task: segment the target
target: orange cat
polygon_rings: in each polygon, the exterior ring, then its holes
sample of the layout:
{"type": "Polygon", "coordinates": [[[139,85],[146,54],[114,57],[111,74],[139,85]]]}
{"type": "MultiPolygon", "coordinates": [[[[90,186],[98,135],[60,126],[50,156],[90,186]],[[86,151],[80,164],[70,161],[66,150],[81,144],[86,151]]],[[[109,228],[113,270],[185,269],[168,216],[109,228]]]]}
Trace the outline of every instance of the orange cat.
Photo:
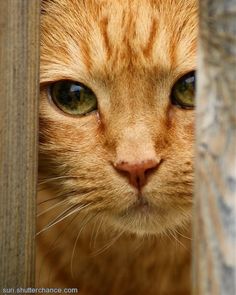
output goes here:
{"type": "Polygon", "coordinates": [[[194,88],[195,80],[198,9],[196,0],[45,0],[42,5],[40,131],[40,152],[39,159],[42,190],[39,194],[38,234],[37,241],[37,287],[78,288],[80,295],[190,295],[191,214],[193,182],[194,110],[194,88]]]}

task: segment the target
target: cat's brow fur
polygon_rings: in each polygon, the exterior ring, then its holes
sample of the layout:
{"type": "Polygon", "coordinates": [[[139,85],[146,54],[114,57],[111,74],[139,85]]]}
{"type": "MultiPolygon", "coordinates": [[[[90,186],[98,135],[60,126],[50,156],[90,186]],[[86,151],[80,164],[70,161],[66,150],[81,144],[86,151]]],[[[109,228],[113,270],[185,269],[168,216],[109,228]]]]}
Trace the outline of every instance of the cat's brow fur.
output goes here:
{"type": "MultiPolygon", "coordinates": [[[[47,0],[42,2],[41,70],[40,133],[40,174],[46,178],[47,192],[51,198],[57,197],[66,202],[38,218],[39,230],[67,208],[75,204],[85,206],[74,220],[73,215],[39,235],[37,258],[37,286],[58,287],[79,287],[81,295],[159,295],[189,295],[189,288],[190,241],[184,236],[189,234],[192,201],[193,169],[194,111],[184,110],[172,105],[170,101],[170,91],[177,79],[196,68],[197,14],[197,2],[193,0],[47,0]],[[97,94],[99,113],[95,113],[79,118],[66,115],[59,111],[48,98],[48,84],[63,79],[81,82],[91,88],[97,94]],[[148,184],[143,188],[143,192],[154,209],[150,216],[129,214],[129,209],[135,202],[134,192],[126,177],[116,172],[112,163],[127,161],[131,163],[151,158],[161,160],[161,166],[148,175],[148,184]],[[94,257],[90,256],[111,241],[109,249],[94,257]],[[56,239],[56,248],[49,246],[56,239]],[[67,225],[69,226],[62,234],[62,228],[67,225]],[[75,247],[75,255],[71,255],[75,247]]],[[[39,201],[45,198],[44,193],[39,195],[39,201]]]]}
{"type": "Polygon", "coordinates": [[[42,59],[41,82],[56,79],[55,75],[59,75],[59,78],[75,75],[84,80],[88,75],[95,79],[115,79],[116,75],[128,67],[143,71],[169,71],[177,68],[184,71],[189,67],[193,67],[195,62],[192,57],[196,50],[196,31],[197,27],[196,16],[196,1],[176,0],[160,0],[156,1],[140,0],[132,1],[128,0],[114,1],[69,1],[62,0],[46,2],[47,13],[43,16],[44,22],[42,34],[42,59]],[[63,27],[63,35],[59,29],[63,27]],[[73,65],[68,70],[67,65],[73,65]]]}

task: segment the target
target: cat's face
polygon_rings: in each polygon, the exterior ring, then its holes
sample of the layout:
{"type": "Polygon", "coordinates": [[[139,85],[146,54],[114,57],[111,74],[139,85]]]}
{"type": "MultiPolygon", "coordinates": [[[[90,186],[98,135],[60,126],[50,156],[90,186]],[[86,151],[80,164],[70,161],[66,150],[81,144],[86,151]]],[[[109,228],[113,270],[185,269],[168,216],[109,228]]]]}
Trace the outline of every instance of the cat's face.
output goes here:
{"type": "MultiPolygon", "coordinates": [[[[193,0],[49,0],[44,3],[42,22],[40,128],[40,168],[48,178],[56,177],[51,183],[58,193],[70,203],[87,206],[84,211],[103,217],[107,222],[117,228],[136,233],[159,233],[182,224],[189,220],[191,214],[193,174],[194,110],[181,107],[182,101],[176,105],[173,100],[173,88],[177,80],[195,69],[196,62],[197,14],[197,3],[193,0]],[[89,87],[93,93],[80,87],[77,82],[89,87]],[[58,81],[65,81],[60,84],[52,84],[58,81]],[[78,98],[82,99],[86,99],[80,104],[78,98]],[[59,102],[57,107],[52,100],[59,102]]],[[[180,97],[189,95],[192,85],[185,84],[192,79],[191,75],[179,84],[180,97]]]]}

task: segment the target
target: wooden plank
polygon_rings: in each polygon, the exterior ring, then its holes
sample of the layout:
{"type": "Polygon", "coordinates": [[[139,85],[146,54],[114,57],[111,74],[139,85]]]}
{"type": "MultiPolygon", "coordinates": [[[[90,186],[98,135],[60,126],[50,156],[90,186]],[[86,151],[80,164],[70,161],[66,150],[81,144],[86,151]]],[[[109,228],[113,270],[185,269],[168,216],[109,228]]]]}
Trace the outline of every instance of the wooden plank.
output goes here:
{"type": "Polygon", "coordinates": [[[4,292],[2,288],[32,287],[34,283],[35,225],[36,190],[37,166],[37,139],[38,117],[37,113],[38,101],[39,44],[39,22],[40,0],[0,0],[0,236],[0,293],[4,292]]]}
{"type": "Polygon", "coordinates": [[[194,236],[194,270],[193,295],[236,295],[236,289],[236,0],[200,0],[200,38],[197,106],[197,149],[196,174],[194,236]]]}

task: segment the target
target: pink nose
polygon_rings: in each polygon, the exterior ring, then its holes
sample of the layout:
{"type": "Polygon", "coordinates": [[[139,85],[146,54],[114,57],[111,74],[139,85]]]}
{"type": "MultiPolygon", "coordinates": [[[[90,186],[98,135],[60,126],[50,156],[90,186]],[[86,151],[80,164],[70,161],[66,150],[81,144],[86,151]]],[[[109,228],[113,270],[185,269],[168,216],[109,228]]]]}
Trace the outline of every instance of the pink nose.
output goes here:
{"type": "Polygon", "coordinates": [[[147,176],[147,171],[154,170],[152,169],[156,168],[160,163],[161,162],[153,159],[152,160],[148,160],[135,163],[131,163],[123,161],[116,163],[114,166],[117,170],[123,172],[127,172],[127,175],[131,184],[138,189],[140,189],[146,184],[147,176]]]}

